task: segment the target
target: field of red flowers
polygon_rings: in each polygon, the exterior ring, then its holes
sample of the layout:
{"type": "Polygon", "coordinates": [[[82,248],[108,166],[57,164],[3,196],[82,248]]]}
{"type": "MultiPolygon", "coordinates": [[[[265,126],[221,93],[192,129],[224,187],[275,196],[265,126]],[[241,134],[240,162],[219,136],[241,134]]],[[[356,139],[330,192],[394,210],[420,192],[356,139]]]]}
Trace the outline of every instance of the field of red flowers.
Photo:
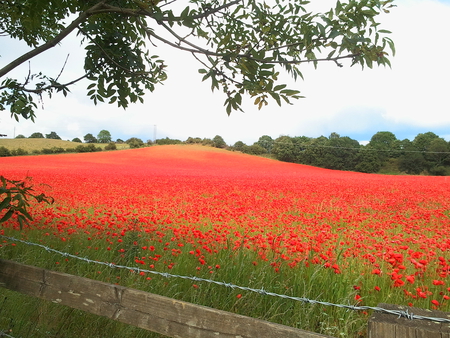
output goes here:
{"type": "MultiPolygon", "coordinates": [[[[397,293],[396,302],[429,308],[450,309],[450,182],[447,177],[393,176],[333,171],[197,146],[157,146],[148,148],[109,152],[0,158],[1,174],[12,179],[22,179],[30,175],[35,188],[55,198],[55,205],[37,205],[30,209],[35,219],[23,232],[39,229],[44,243],[51,237],[67,243],[78,236],[87,236],[88,241],[97,240],[95,250],[125,252],[124,242],[139,233],[139,256],[134,257],[135,264],[162,271],[175,271],[181,256],[189,256],[195,263],[195,269],[213,271],[223,268],[215,260],[216,255],[224,250],[244,250],[253,254],[253,266],[268,265],[277,273],[313,266],[337,275],[342,283],[353,288],[354,303],[375,306],[370,300],[379,301],[378,293],[386,297],[397,293]]],[[[2,233],[13,234],[19,226],[12,221],[4,224],[2,233]]]]}

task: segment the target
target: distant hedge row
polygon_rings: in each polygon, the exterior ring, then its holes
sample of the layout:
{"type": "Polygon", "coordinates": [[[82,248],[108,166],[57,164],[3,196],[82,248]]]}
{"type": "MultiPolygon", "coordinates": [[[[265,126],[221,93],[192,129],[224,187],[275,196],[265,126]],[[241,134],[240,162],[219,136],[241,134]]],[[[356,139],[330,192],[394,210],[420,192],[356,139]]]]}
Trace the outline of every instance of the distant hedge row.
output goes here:
{"type": "MultiPolygon", "coordinates": [[[[80,145],[74,148],[67,148],[65,149],[61,147],[44,148],[40,150],[34,150],[30,152],[21,148],[10,150],[2,145],[0,148],[0,157],[15,156],[33,155],[46,154],[74,153],[97,152],[103,150],[101,147],[97,147],[93,144],[89,144],[85,145],[80,145]]],[[[117,149],[115,143],[110,143],[105,146],[104,150],[115,150],[117,149]]]]}

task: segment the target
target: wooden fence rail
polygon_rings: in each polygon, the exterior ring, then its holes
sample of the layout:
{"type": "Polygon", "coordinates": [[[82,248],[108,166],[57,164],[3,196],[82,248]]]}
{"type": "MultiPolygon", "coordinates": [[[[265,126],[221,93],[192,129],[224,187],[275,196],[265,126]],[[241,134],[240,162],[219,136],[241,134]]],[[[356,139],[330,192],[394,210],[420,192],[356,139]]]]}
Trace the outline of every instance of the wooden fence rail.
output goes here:
{"type": "MultiPolygon", "coordinates": [[[[373,314],[368,323],[368,338],[450,338],[450,323],[446,322],[439,322],[428,320],[412,320],[403,317],[399,318],[398,316],[379,312],[373,314]]],[[[411,307],[401,306],[389,304],[379,304],[378,307],[388,310],[396,310],[407,311],[415,315],[433,318],[441,318],[450,319],[450,313],[434,310],[427,310],[411,307]]]]}
{"type": "MultiPolygon", "coordinates": [[[[331,337],[286,326],[173,299],[138,290],[76,276],[0,259],[0,286],[18,292],[78,309],[171,337],[190,338],[238,338],[270,338],[308,338],[331,337]]],[[[368,322],[368,338],[450,338],[450,323],[425,320],[412,320],[376,311],[368,322]]],[[[450,314],[445,312],[408,308],[409,312],[421,316],[450,319],[450,314]]],[[[378,307],[390,310],[406,310],[405,307],[388,304],[379,304],[378,307]]]]}
{"type": "Polygon", "coordinates": [[[171,337],[190,338],[207,338],[211,337],[222,338],[247,338],[254,337],[263,338],[267,337],[288,338],[318,338],[327,336],[290,327],[185,302],[133,289],[76,276],[0,259],[0,286],[18,292],[78,309],[171,337]]]}

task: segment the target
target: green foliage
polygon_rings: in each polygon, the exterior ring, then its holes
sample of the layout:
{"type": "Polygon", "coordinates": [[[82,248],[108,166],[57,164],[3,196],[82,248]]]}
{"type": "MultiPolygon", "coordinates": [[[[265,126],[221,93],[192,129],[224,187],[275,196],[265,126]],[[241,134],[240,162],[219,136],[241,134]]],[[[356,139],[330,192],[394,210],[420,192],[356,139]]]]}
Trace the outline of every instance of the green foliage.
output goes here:
{"type": "Polygon", "coordinates": [[[104,149],[107,150],[116,150],[117,148],[116,144],[113,142],[111,142],[107,145],[106,145],[104,149]]]}
{"type": "Polygon", "coordinates": [[[432,141],[436,139],[439,139],[439,136],[432,132],[428,132],[424,133],[420,133],[416,136],[412,142],[412,144],[415,148],[416,150],[423,151],[428,151],[432,141]]]}
{"type": "Polygon", "coordinates": [[[75,152],[83,153],[86,152],[95,152],[102,151],[102,149],[101,147],[97,147],[93,144],[89,144],[85,145],[80,145],[75,148],[75,152]]]}
{"type": "MultiPolygon", "coordinates": [[[[346,136],[342,137],[338,133],[333,133],[327,138],[323,136],[317,138],[281,136],[275,140],[272,152],[278,160],[298,163],[337,170],[357,171],[367,173],[375,173],[396,174],[403,173],[417,175],[421,174],[440,175],[450,175],[450,143],[430,132],[417,135],[413,142],[407,139],[400,141],[392,132],[377,132],[366,146],[361,146],[358,142],[346,136]]],[[[246,145],[237,143],[234,149],[246,152],[246,145]]]]}
{"type": "Polygon", "coordinates": [[[124,143],[127,143],[130,147],[131,148],[139,148],[144,146],[144,142],[139,138],[133,137],[129,139],[124,143]]]}
{"type": "Polygon", "coordinates": [[[3,146],[1,146],[0,149],[0,157],[4,157],[11,156],[11,154],[10,150],[3,146]]]}
{"type": "Polygon", "coordinates": [[[44,135],[43,134],[39,132],[37,132],[33,133],[33,134],[28,137],[30,138],[44,138],[44,135]]]}
{"type": "Polygon", "coordinates": [[[48,139],[56,139],[61,140],[61,138],[56,134],[57,133],[53,131],[49,134],[47,134],[44,136],[48,139]]]}
{"type": "Polygon", "coordinates": [[[422,173],[426,168],[426,162],[422,153],[416,152],[411,151],[406,153],[399,158],[399,170],[408,174],[418,175],[422,173]]]}
{"type": "Polygon", "coordinates": [[[360,145],[357,141],[350,138],[346,136],[342,137],[338,136],[329,139],[326,145],[325,152],[323,167],[330,169],[353,171],[357,163],[358,152],[360,145]]]}
{"type": "Polygon", "coordinates": [[[368,149],[372,149],[377,155],[381,165],[386,162],[389,158],[393,157],[397,157],[401,154],[397,151],[400,150],[400,146],[399,142],[394,134],[386,131],[377,132],[377,133],[373,135],[370,141],[367,146],[368,149]]]}
{"type": "Polygon", "coordinates": [[[213,146],[217,148],[226,148],[227,146],[226,142],[224,140],[220,135],[216,135],[213,139],[213,146]]]}
{"type": "MultiPolygon", "coordinates": [[[[176,139],[171,139],[167,137],[162,139],[158,139],[154,142],[158,145],[166,145],[177,144],[181,144],[184,143],[180,140],[176,139]]],[[[127,142],[128,144],[128,141],[127,142]]]]}
{"type": "Polygon", "coordinates": [[[110,143],[112,139],[110,132],[106,130],[101,130],[97,136],[97,139],[99,143],[110,143]]]}
{"type": "Polygon", "coordinates": [[[42,154],[55,154],[67,152],[66,151],[64,148],[60,147],[53,147],[51,148],[43,148],[41,151],[42,154]]]}
{"type": "Polygon", "coordinates": [[[267,153],[271,153],[274,143],[274,141],[271,136],[266,135],[262,135],[257,142],[258,145],[265,149],[267,153]]]}
{"type": "Polygon", "coordinates": [[[21,148],[18,148],[11,151],[11,153],[12,156],[21,156],[28,155],[28,151],[25,150],[21,148]]]}
{"type": "Polygon", "coordinates": [[[239,151],[243,153],[249,154],[252,155],[262,155],[267,153],[267,149],[263,147],[257,142],[250,146],[247,145],[241,141],[237,141],[230,149],[230,150],[239,151]]]}
{"type": "Polygon", "coordinates": [[[214,146],[214,144],[213,140],[208,138],[205,138],[203,139],[201,144],[204,146],[214,146]]]}
{"type": "Polygon", "coordinates": [[[295,145],[292,138],[288,136],[281,136],[274,140],[274,145],[272,151],[276,158],[281,161],[291,162],[295,162],[297,158],[298,153],[298,149],[295,145]]]}
{"type": "Polygon", "coordinates": [[[334,62],[338,67],[345,58],[363,67],[377,65],[390,66],[389,53],[395,54],[394,44],[388,36],[390,32],[381,28],[377,21],[380,14],[388,12],[394,0],[382,0],[337,2],[336,7],[323,14],[309,10],[309,0],[275,0],[271,4],[255,0],[219,2],[192,0],[181,9],[178,2],[116,0],[112,1],[90,0],[30,0],[25,2],[0,1],[0,31],[11,38],[25,42],[32,50],[0,69],[0,110],[9,110],[14,118],[34,119],[37,104],[45,94],[51,97],[55,93],[68,94],[72,85],[83,79],[88,79],[87,95],[94,103],[107,102],[125,108],[131,103],[142,102],[145,92],[154,91],[155,86],[167,79],[165,61],[153,52],[158,41],[187,52],[199,61],[202,81],[210,81],[212,90],[221,90],[225,96],[225,109],[228,114],[241,108],[243,97],[248,95],[260,109],[272,100],[280,105],[301,97],[299,91],[289,88],[279,80],[281,70],[296,79],[302,76],[300,65],[306,63],[334,62]],[[64,40],[75,29],[85,45],[84,76],[65,83],[60,82],[59,75],[55,78],[41,73],[31,73],[22,81],[7,76],[16,68],[64,40]]]}
{"type": "Polygon", "coordinates": [[[73,142],[82,143],[81,139],[77,138],[75,138],[71,141],[73,142]]]}
{"type": "Polygon", "coordinates": [[[262,155],[268,152],[267,151],[265,148],[261,146],[257,143],[254,144],[250,146],[244,146],[242,151],[245,153],[252,155],[262,155]]]}
{"type": "Polygon", "coordinates": [[[381,168],[381,162],[377,153],[378,152],[372,151],[368,148],[362,148],[358,155],[357,163],[355,166],[355,170],[359,172],[368,173],[377,173],[381,168]]]}
{"type": "Polygon", "coordinates": [[[97,143],[97,139],[90,133],[89,133],[84,136],[84,141],[87,143],[97,143]]]}
{"type": "Polygon", "coordinates": [[[236,151],[240,151],[243,152],[244,147],[248,146],[243,142],[241,141],[237,141],[232,147],[231,149],[236,151]]]}
{"type": "Polygon", "coordinates": [[[26,138],[24,135],[20,134],[15,137],[17,139],[21,139],[26,138]]]}
{"type": "Polygon", "coordinates": [[[0,223],[5,222],[13,216],[16,216],[21,229],[22,229],[24,223],[32,219],[31,215],[26,211],[30,204],[30,200],[34,200],[39,203],[44,202],[49,204],[53,203],[53,198],[47,196],[43,193],[39,194],[35,194],[33,187],[29,183],[32,179],[28,177],[24,180],[11,180],[4,177],[0,176],[1,185],[0,190],[0,195],[1,199],[0,206],[0,223]]]}
{"type": "Polygon", "coordinates": [[[41,151],[42,154],[53,154],[53,149],[45,148],[44,147],[41,151]]]}
{"type": "Polygon", "coordinates": [[[188,137],[188,139],[184,142],[187,144],[200,144],[202,143],[202,139],[198,137],[192,138],[193,137],[188,137]]]}

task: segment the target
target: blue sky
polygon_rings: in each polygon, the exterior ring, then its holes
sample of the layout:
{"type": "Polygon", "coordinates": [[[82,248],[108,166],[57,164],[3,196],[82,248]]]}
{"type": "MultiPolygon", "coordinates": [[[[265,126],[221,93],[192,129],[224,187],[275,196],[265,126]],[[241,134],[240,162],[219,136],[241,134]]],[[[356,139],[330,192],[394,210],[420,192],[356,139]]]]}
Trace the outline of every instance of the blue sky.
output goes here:
{"type": "MultiPolygon", "coordinates": [[[[335,132],[362,142],[367,141],[378,131],[391,131],[400,139],[407,138],[411,140],[419,133],[431,131],[450,141],[450,119],[449,90],[450,64],[447,59],[450,54],[450,0],[396,0],[396,6],[389,15],[382,16],[383,28],[391,30],[397,53],[392,60],[392,68],[361,69],[347,65],[340,69],[333,63],[321,64],[316,71],[310,66],[306,65],[302,68],[305,79],[294,83],[289,78],[290,86],[299,90],[306,98],[294,101],[294,105],[278,107],[274,101],[260,111],[248,99],[244,105],[245,113],[234,112],[228,117],[223,106],[224,96],[220,93],[211,93],[210,84],[201,82],[201,75],[196,71],[200,67],[190,55],[159,46],[155,52],[167,61],[169,72],[169,79],[154,92],[146,95],[144,104],[133,105],[125,111],[104,103],[95,107],[86,96],[86,83],[78,84],[67,98],[56,96],[52,99],[45,98],[43,103],[44,109],[37,112],[36,124],[26,120],[18,123],[11,119],[7,111],[0,114],[0,132],[12,137],[19,134],[28,136],[37,131],[45,134],[55,130],[63,139],[83,138],[88,132],[96,136],[101,129],[110,130],[113,139],[139,137],[145,140],[156,138],[170,137],[184,140],[190,137],[212,138],[216,135],[221,135],[229,145],[239,140],[251,144],[264,134],[275,138],[281,135],[317,137],[335,132]]],[[[69,52],[69,61],[63,76],[69,80],[81,76],[82,51],[76,41],[72,38],[31,62],[33,72],[47,71],[53,76],[57,76],[69,52]]],[[[2,42],[0,63],[4,64],[27,50],[22,45],[10,42],[6,44],[2,42]]],[[[27,76],[28,64],[15,74],[19,79],[27,76]]],[[[336,1],[321,0],[320,5],[325,6],[336,1]]]]}

